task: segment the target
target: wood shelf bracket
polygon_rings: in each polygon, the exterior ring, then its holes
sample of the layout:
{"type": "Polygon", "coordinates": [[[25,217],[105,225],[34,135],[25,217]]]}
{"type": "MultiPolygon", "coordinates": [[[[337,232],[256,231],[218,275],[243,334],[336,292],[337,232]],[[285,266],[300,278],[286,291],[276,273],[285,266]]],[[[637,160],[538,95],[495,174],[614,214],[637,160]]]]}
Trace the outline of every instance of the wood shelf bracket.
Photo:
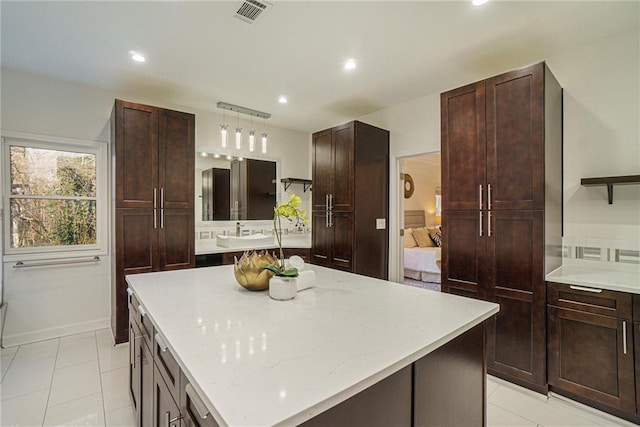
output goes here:
{"type": "Polygon", "coordinates": [[[613,185],[626,184],[640,184],[640,175],[632,175],[628,176],[601,177],[595,178],[581,178],[581,186],[595,186],[604,185],[607,187],[608,199],[608,204],[613,204],[613,185]]]}
{"type": "Polygon", "coordinates": [[[312,181],[307,179],[291,178],[282,178],[280,182],[284,183],[284,187],[285,191],[287,191],[291,184],[297,183],[298,184],[302,184],[303,186],[303,192],[306,192],[307,190],[311,191],[312,187],[312,181]]]}

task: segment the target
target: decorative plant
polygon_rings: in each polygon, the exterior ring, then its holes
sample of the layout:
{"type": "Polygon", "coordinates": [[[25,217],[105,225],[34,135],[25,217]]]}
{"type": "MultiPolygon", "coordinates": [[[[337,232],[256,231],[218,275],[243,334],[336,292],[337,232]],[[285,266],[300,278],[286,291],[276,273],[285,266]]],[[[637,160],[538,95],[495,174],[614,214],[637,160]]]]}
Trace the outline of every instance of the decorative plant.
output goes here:
{"type": "Polygon", "coordinates": [[[279,249],[279,260],[264,267],[278,276],[289,277],[298,277],[298,272],[297,268],[293,268],[285,269],[284,260],[284,255],[282,245],[282,218],[284,218],[298,227],[304,226],[308,223],[307,212],[298,208],[301,204],[301,198],[293,193],[288,202],[280,204],[274,208],[273,226],[279,249]]]}

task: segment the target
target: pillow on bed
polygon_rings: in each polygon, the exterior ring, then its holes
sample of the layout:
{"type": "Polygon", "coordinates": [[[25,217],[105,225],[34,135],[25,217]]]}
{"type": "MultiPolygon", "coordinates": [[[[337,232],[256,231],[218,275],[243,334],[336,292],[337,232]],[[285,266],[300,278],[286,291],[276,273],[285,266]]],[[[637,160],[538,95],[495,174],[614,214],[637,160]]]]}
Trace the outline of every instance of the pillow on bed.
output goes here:
{"type": "Polygon", "coordinates": [[[417,247],[417,244],[414,238],[413,233],[411,228],[407,228],[409,229],[405,229],[404,234],[404,239],[403,237],[404,243],[404,248],[413,248],[417,247]]]}
{"type": "Polygon", "coordinates": [[[433,247],[434,243],[429,236],[429,232],[427,228],[423,227],[424,228],[418,228],[412,229],[414,239],[419,247],[433,247]]]}
{"type": "Polygon", "coordinates": [[[442,238],[441,229],[437,228],[435,229],[430,229],[429,232],[429,236],[430,238],[437,247],[441,247],[442,242],[442,238]]]}

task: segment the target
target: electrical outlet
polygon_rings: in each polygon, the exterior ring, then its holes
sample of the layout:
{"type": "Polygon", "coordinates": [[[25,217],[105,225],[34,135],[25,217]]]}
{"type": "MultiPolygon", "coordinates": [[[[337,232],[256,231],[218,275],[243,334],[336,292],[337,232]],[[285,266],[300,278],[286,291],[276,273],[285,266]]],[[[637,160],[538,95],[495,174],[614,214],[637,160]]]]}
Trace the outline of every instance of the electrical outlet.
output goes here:
{"type": "Polygon", "coordinates": [[[386,229],[386,218],[377,218],[376,221],[376,229],[386,229]]]}

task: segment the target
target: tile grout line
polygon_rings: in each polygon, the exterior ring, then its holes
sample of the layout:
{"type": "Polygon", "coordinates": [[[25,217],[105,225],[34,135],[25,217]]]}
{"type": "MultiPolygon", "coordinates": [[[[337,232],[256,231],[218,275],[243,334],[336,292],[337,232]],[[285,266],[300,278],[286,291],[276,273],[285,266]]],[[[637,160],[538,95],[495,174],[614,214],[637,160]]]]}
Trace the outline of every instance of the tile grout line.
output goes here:
{"type": "Polygon", "coordinates": [[[105,427],[106,427],[107,422],[105,404],[105,397],[103,384],[102,377],[102,370],[100,357],[100,353],[98,343],[97,331],[94,330],[94,334],[96,350],[98,359],[98,372],[100,387],[101,401],[102,405],[103,420],[105,427]]]}
{"type": "Polygon", "coordinates": [[[4,376],[3,374],[1,379],[0,377],[0,384],[3,382],[12,364],[15,359],[15,358],[20,346],[19,345],[17,350],[13,353],[10,362],[9,360],[9,365],[5,371],[4,376]]]}
{"type": "Polygon", "coordinates": [[[60,338],[57,338],[57,345],[55,358],[53,366],[53,370],[51,376],[51,378],[48,391],[44,414],[42,421],[42,426],[44,426],[47,414],[49,401],[51,394],[53,381],[55,374],[57,361],[60,348],[60,338]]]}
{"type": "Polygon", "coordinates": [[[541,425],[536,421],[532,420],[520,414],[516,413],[509,409],[503,407],[503,406],[496,404],[492,402],[487,402],[487,405],[491,404],[492,405],[520,418],[538,426],[541,425]]]}

